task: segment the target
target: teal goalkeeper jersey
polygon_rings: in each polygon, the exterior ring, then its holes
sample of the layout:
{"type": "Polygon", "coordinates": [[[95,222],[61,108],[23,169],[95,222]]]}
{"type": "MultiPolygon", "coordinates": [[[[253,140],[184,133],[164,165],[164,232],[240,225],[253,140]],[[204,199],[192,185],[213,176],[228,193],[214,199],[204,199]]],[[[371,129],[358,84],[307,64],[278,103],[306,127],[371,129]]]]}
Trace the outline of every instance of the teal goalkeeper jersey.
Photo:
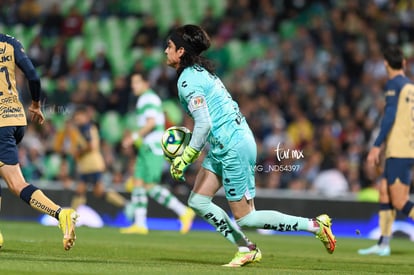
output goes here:
{"type": "MultiPolygon", "coordinates": [[[[224,153],[246,135],[251,135],[251,132],[246,122],[244,117],[240,112],[238,105],[232,98],[221,81],[217,76],[211,74],[202,67],[196,65],[185,69],[180,75],[177,83],[179,99],[181,104],[184,109],[194,120],[197,125],[197,117],[192,113],[201,108],[206,108],[208,112],[203,112],[210,117],[211,124],[211,128],[206,141],[210,144],[210,150],[213,154],[218,155],[224,153]]],[[[192,139],[202,139],[202,137],[197,137],[194,132],[192,139]]]]}

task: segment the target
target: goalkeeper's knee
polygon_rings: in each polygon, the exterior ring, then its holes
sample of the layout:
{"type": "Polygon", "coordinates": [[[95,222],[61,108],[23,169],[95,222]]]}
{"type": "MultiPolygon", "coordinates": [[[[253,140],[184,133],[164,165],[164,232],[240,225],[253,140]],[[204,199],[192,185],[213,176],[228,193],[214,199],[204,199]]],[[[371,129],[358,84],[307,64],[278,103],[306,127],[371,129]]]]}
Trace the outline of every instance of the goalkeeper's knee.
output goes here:
{"type": "Polygon", "coordinates": [[[208,196],[202,195],[192,192],[191,193],[188,200],[188,206],[193,209],[196,213],[197,214],[202,216],[206,212],[209,207],[210,203],[211,205],[212,198],[208,196]]]}

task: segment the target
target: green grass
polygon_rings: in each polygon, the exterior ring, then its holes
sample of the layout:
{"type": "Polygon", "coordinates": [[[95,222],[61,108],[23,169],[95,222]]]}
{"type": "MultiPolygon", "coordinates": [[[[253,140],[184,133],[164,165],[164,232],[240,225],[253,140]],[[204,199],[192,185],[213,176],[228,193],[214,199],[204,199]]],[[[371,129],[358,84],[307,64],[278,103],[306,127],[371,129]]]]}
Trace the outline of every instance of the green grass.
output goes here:
{"type": "Polygon", "coordinates": [[[77,229],[77,244],[71,251],[64,251],[61,242],[61,234],[58,228],[41,226],[35,223],[0,221],[0,227],[5,239],[4,245],[0,252],[0,274],[105,274],[239,274],[413,274],[413,266],[410,264],[414,256],[414,244],[406,239],[393,239],[392,244],[392,257],[358,256],[356,250],[373,244],[372,240],[353,238],[339,238],[337,249],[333,255],[327,254],[319,241],[311,236],[283,235],[261,235],[248,231],[248,236],[259,245],[263,254],[262,262],[235,269],[220,266],[229,261],[235,252],[235,248],[216,232],[191,232],[185,236],[173,231],[151,231],[147,236],[135,235],[123,235],[115,228],[94,229],[81,227],[77,229]]]}

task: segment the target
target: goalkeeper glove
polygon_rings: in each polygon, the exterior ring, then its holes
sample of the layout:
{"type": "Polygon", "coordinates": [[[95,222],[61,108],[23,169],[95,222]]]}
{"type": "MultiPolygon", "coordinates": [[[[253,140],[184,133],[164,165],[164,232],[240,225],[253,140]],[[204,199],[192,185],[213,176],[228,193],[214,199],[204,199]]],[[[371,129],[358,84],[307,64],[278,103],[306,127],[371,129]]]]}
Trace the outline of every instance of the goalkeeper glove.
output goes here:
{"type": "Polygon", "coordinates": [[[185,181],[184,174],[185,171],[188,167],[191,164],[198,158],[201,152],[200,152],[189,146],[187,146],[184,151],[182,155],[175,158],[172,162],[170,168],[170,173],[173,179],[177,181],[185,181]]]}

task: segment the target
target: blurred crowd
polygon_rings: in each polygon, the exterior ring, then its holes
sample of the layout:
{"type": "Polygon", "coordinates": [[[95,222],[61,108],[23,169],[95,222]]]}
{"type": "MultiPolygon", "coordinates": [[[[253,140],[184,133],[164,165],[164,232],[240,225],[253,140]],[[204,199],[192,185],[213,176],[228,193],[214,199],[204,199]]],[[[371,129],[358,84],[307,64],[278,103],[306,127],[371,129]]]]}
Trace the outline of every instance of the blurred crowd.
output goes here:
{"type": "MultiPolygon", "coordinates": [[[[325,0],[301,1],[279,0],[227,0],[222,13],[218,15],[208,6],[199,22],[183,22],[178,18],[174,24],[193,23],[202,25],[212,37],[212,48],[205,54],[216,62],[217,74],[222,78],[233,97],[237,100],[255,135],[258,145],[257,188],[308,190],[334,197],[349,192],[357,194],[367,188],[375,188],[377,173],[365,170],[364,159],[378,129],[384,104],[383,87],[387,78],[380,49],[389,44],[401,45],[408,61],[406,74],[411,77],[414,72],[413,46],[414,34],[414,0],[325,0]],[[227,42],[236,40],[248,43],[258,43],[266,49],[261,56],[250,60],[246,66],[231,67],[227,42]]],[[[89,16],[98,16],[104,20],[108,16],[136,16],[144,21],[131,40],[130,49],[163,49],[167,32],[162,32],[152,14],[130,14],[121,0],[92,1],[89,14],[81,14],[75,5],[65,15],[60,10],[61,1],[43,0],[2,0],[0,23],[6,26],[17,24],[41,26],[39,32],[25,49],[35,64],[42,78],[57,81],[54,90],[43,95],[48,107],[45,112],[67,114],[63,126],[57,127],[53,120],[48,120],[44,126],[29,125],[21,148],[21,164],[28,180],[51,179],[61,181],[64,187],[70,187],[75,177],[70,152],[66,150],[66,142],[70,137],[70,109],[79,104],[89,106],[91,115],[99,125],[101,115],[113,111],[122,117],[133,112],[136,100],[130,91],[129,76],[133,71],[150,70],[152,86],[164,100],[176,98],[175,72],[161,62],[149,65],[141,59],[134,60],[134,65],[128,74],[116,74],[103,46],[93,59],[83,49],[72,63],[68,62],[67,39],[74,36],[82,36],[84,20],[89,16]],[[105,78],[111,83],[111,91],[104,93],[98,83],[105,78]],[[55,157],[61,160],[56,172],[49,175],[55,157]]],[[[102,148],[108,168],[107,181],[112,184],[122,185],[131,173],[135,150],[122,148],[118,143],[105,142],[103,137],[102,148]]],[[[21,78],[22,100],[26,103],[31,99],[21,78]]],[[[184,116],[183,125],[190,125],[189,119],[184,116]]],[[[167,174],[163,179],[173,185],[167,174]]],[[[188,178],[191,185],[191,174],[188,178]]]]}

